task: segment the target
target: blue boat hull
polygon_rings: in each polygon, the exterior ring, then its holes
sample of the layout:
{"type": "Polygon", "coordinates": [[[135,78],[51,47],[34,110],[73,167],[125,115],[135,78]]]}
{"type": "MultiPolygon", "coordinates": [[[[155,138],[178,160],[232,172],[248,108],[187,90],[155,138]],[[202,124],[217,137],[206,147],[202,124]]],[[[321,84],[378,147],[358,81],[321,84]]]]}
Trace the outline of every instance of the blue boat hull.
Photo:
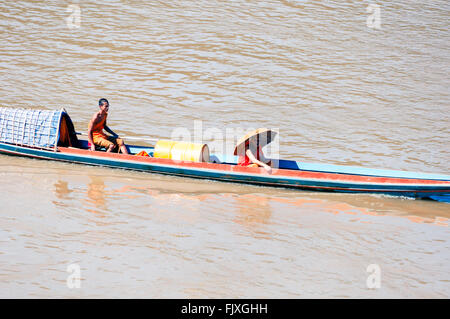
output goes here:
{"type": "MultiPolygon", "coordinates": [[[[222,158],[215,156],[216,160],[223,163],[198,163],[183,161],[177,161],[101,152],[91,152],[86,150],[59,147],[57,152],[53,151],[0,143],[0,152],[5,154],[23,156],[42,159],[126,169],[187,177],[253,184],[257,185],[293,188],[307,190],[349,193],[372,193],[421,198],[428,198],[446,202],[450,195],[450,177],[445,175],[359,168],[331,165],[311,164],[280,160],[280,169],[274,169],[274,174],[268,174],[262,169],[241,167],[232,163],[233,159],[228,159],[228,163],[222,158]]],[[[136,150],[142,148],[136,146],[136,150]]]]}

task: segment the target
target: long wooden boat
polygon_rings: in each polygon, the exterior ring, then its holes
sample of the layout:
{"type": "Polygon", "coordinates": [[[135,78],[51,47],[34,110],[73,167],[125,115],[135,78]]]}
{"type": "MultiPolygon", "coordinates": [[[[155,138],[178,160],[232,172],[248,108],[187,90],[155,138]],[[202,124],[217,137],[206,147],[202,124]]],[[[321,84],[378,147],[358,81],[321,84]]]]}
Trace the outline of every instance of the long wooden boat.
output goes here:
{"type": "MultiPolygon", "coordinates": [[[[236,165],[237,157],[214,154],[210,155],[210,162],[202,162],[184,161],[153,157],[155,148],[146,146],[128,145],[129,155],[89,150],[87,141],[76,139],[76,134],[70,119],[64,109],[51,116],[59,119],[58,126],[54,133],[55,137],[52,142],[40,145],[29,143],[20,142],[18,138],[14,141],[5,137],[5,132],[1,130],[5,120],[0,107],[0,153],[42,159],[126,169],[148,172],[222,181],[243,183],[266,186],[284,187],[302,190],[353,193],[371,193],[420,198],[432,199],[442,201],[450,201],[450,175],[364,168],[360,167],[306,163],[297,161],[285,160],[277,160],[278,168],[274,168],[270,175],[262,168],[243,167],[236,165]],[[151,156],[147,157],[134,155],[144,150],[151,156]]],[[[28,128],[24,125],[23,132],[28,128]]]]}

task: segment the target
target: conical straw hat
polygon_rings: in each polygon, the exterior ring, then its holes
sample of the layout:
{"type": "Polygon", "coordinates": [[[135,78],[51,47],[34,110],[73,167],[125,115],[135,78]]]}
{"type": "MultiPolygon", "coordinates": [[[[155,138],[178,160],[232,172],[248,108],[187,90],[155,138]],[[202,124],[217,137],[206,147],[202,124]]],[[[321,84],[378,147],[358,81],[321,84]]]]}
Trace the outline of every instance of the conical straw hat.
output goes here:
{"type": "Polygon", "coordinates": [[[276,132],[266,128],[260,128],[246,134],[245,136],[240,139],[236,145],[234,152],[234,155],[237,155],[237,152],[238,148],[242,147],[243,148],[246,142],[251,139],[255,139],[255,141],[262,147],[272,142],[276,135],[278,133],[276,132]]]}

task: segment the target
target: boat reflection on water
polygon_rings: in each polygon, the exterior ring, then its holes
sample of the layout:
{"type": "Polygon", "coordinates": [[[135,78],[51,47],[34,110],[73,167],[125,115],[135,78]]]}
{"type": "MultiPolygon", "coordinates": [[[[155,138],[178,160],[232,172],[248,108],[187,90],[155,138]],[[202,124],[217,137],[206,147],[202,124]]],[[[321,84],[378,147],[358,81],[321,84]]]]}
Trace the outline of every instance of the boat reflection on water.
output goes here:
{"type": "Polygon", "coordinates": [[[257,227],[260,225],[269,224],[272,214],[271,199],[267,197],[259,195],[249,194],[240,195],[234,196],[235,205],[237,206],[235,217],[233,221],[243,226],[247,229],[256,231],[258,235],[269,236],[268,233],[263,231],[262,227],[257,227]]]}
{"type": "MultiPolygon", "coordinates": [[[[58,180],[55,184],[55,193],[56,197],[62,200],[70,199],[70,195],[73,191],[69,189],[67,181],[58,180]]],[[[62,204],[62,202],[57,202],[60,204],[62,204]]]]}
{"type": "Polygon", "coordinates": [[[401,200],[384,196],[364,195],[354,195],[303,193],[281,190],[270,192],[266,189],[257,187],[253,188],[259,193],[221,192],[201,183],[195,186],[191,192],[187,192],[188,186],[186,181],[179,182],[157,183],[154,187],[144,186],[141,180],[137,185],[111,183],[103,176],[89,176],[89,182],[83,187],[71,188],[68,182],[61,180],[54,184],[56,197],[61,200],[52,202],[58,207],[67,207],[66,201],[77,197],[83,204],[85,210],[105,217],[109,211],[108,207],[115,205],[127,206],[126,213],[131,215],[134,207],[148,205],[148,217],[156,218],[161,221],[175,220],[188,224],[195,223],[204,218],[213,211],[227,214],[232,212],[234,222],[250,229],[260,224],[270,224],[273,212],[279,212],[286,208],[294,209],[300,213],[305,210],[344,216],[353,216],[353,221],[359,221],[363,223],[371,223],[371,217],[403,217],[414,223],[425,223],[440,226],[448,227],[450,215],[448,204],[407,199],[401,200]],[[208,188],[213,189],[208,193],[208,188]]]}
{"type": "Polygon", "coordinates": [[[96,207],[94,208],[96,209],[88,208],[86,210],[93,213],[99,214],[103,211],[107,211],[106,198],[107,194],[105,192],[106,187],[104,181],[101,177],[96,176],[90,177],[91,180],[88,185],[86,194],[87,196],[86,203],[90,206],[96,207]]]}

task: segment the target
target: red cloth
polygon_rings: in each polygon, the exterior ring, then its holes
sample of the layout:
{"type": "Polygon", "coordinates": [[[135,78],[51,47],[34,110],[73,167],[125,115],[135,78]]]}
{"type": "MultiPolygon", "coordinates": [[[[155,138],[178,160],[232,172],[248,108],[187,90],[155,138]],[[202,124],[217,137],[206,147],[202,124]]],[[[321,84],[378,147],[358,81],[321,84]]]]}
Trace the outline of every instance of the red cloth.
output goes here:
{"type": "MultiPolygon", "coordinates": [[[[247,155],[246,152],[249,148],[249,145],[248,141],[245,145],[244,152],[244,154],[239,154],[238,165],[241,166],[248,166],[253,164],[250,159],[247,155]]],[[[258,147],[256,153],[257,153],[255,157],[256,157],[256,159],[260,160],[260,154],[262,154],[262,150],[261,146],[258,145],[258,147]]]]}
{"type": "Polygon", "coordinates": [[[148,153],[144,150],[142,150],[142,151],[134,155],[139,156],[144,156],[149,157],[148,153]]]}

